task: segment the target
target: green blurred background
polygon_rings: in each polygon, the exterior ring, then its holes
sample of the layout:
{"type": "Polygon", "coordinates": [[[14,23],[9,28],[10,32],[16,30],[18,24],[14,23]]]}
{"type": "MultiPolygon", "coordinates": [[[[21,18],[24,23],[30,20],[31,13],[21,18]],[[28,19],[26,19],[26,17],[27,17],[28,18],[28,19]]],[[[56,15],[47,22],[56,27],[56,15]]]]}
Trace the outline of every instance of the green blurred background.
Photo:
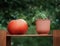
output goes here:
{"type": "MultiPolygon", "coordinates": [[[[26,20],[28,24],[29,28],[27,34],[36,34],[35,23],[36,17],[35,19],[36,15],[38,15],[38,12],[35,16],[35,12],[40,11],[47,11],[49,13],[48,17],[51,21],[51,29],[50,33],[52,33],[53,29],[54,30],[60,29],[60,0],[0,0],[0,30],[7,30],[7,26],[8,22],[14,19],[21,19],[19,18],[26,20]]],[[[16,38],[12,37],[12,40],[11,45],[14,46],[52,46],[53,44],[53,42],[52,37],[14,37],[16,38]]]]}

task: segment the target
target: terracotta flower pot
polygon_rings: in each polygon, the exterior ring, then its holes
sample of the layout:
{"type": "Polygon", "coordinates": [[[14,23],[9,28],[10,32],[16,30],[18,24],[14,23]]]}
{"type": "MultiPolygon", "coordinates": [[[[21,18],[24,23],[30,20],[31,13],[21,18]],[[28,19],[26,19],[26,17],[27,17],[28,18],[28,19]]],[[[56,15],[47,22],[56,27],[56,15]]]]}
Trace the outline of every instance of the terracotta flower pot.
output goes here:
{"type": "Polygon", "coordinates": [[[48,34],[50,30],[50,20],[48,19],[42,20],[44,19],[40,19],[36,20],[36,30],[38,34],[48,34]]]}

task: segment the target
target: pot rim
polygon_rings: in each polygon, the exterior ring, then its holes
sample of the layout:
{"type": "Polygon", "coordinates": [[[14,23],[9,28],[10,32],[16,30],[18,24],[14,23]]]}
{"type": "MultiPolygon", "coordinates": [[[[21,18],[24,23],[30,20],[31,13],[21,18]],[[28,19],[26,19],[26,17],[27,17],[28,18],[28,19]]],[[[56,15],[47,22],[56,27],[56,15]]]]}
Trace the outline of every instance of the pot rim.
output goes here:
{"type": "Polygon", "coordinates": [[[51,20],[49,19],[36,19],[36,21],[45,20],[51,20]]]}

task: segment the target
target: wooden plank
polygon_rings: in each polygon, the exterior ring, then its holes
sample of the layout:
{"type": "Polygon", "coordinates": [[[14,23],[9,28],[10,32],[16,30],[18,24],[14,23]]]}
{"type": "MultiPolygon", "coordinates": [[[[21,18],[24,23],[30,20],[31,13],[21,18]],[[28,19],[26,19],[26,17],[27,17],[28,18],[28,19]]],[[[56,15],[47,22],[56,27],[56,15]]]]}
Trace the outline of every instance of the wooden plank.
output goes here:
{"type": "Polygon", "coordinates": [[[19,36],[17,37],[22,36],[48,36],[46,37],[50,36],[49,37],[54,35],[50,34],[27,34],[19,35],[15,35],[7,34],[7,36],[14,37],[19,36]]]}
{"type": "Polygon", "coordinates": [[[60,46],[60,30],[54,30],[53,33],[53,46],[60,46]]]}
{"type": "Polygon", "coordinates": [[[0,30],[0,46],[6,46],[6,32],[2,30],[0,30]]]}

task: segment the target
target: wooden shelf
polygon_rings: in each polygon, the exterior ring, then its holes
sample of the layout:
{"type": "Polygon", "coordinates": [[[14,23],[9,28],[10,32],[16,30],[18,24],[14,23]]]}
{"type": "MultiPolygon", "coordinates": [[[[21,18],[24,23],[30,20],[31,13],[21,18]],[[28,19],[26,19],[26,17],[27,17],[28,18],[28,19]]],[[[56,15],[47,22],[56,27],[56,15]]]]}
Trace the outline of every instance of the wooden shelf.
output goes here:
{"type": "Polygon", "coordinates": [[[48,36],[46,37],[50,36],[49,37],[54,35],[50,34],[29,34],[19,35],[15,35],[7,34],[7,36],[14,37],[19,36],[17,37],[22,36],[48,36]]]}
{"type": "Polygon", "coordinates": [[[41,37],[39,36],[44,37],[42,36],[47,37],[52,37],[53,39],[53,46],[60,46],[60,30],[55,30],[54,29],[53,34],[30,34],[18,35],[12,35],[5,31],[2,31],[1,29],[0,34],[0,46],[11,46],[11,37],[17,37],[15,36],[20,37],[22,37],[27,36],[25,37],[29,36],[27,37],[31,36],[32,37],[36,36],[39,37],[37,36],[41,37]]]}

